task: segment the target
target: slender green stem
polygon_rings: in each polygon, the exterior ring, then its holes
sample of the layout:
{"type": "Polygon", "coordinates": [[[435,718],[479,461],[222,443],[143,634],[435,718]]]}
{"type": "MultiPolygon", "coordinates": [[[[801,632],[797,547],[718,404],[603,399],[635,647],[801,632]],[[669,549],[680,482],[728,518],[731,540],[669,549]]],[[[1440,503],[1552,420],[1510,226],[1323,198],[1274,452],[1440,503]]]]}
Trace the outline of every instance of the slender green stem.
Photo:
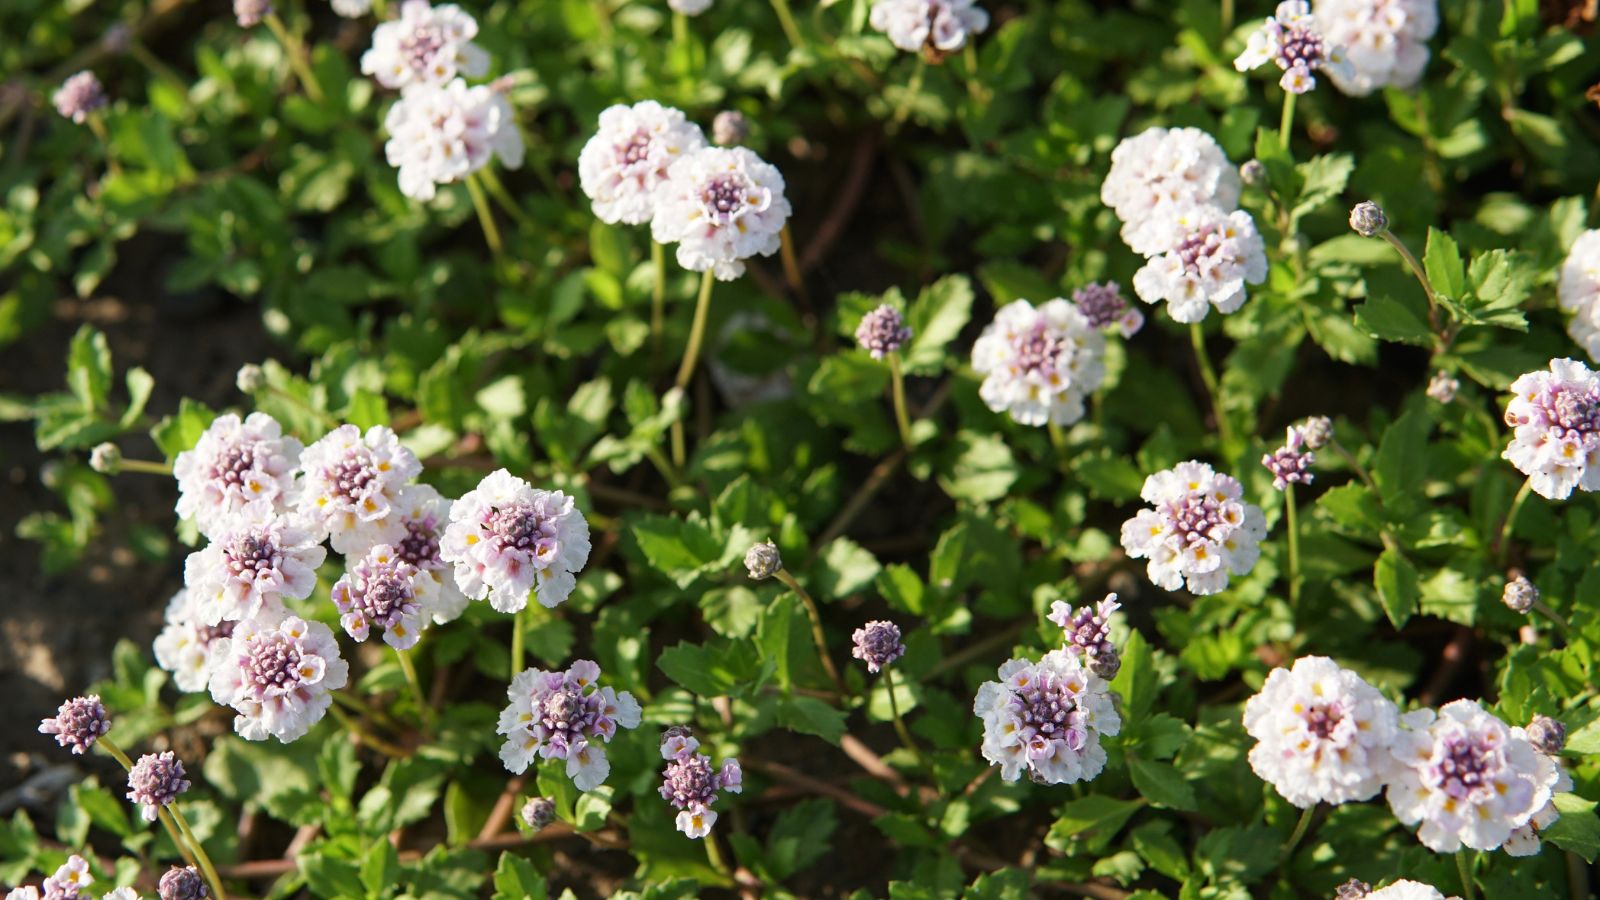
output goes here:
{"type": "Polygon", "coordinates": [[[1475,884],[1472,877],[1471,866],[1468,856],[1469,851],[1464,848],[1454,853],[1457,870],[1462,883],[1463,900],[1477,900],[1477,893],[1475,884]]]}
{"type": "Polygon", "coordinates": [[[470,173],[464,181],[474,206],[488,245],[497,261],[503,256],[504,250],[502,238],[493,217],[493,213],[476,173],[470,173]]]}
{"type": "Polygon", "coordinates": [[[797,297],[806,300],[807,296],[796,256],[792,234],[790,227],[786,223],[780,231],[780,257],[787,284],[797,297]]]}
{"type": "Polygon", "coordinates": [[[172,803],[167,806],[182,833],[189,843],[206,878],[210,884],[214,895],[219,900],[226,900],[226,895],[219,877],[201,842],[194,833],[176,803],[172,803]]]}
{"type": "Polygon", "coordinates": [[[1429,325],[1432,332],[1438,333],[1438,312],[1439,306],[1436,293],[1424,268],[1402,241],[1391,232],[1386,229],[1379,234],[1401,257],[1423,289],[1429,305],[1429,325]]]}
{"type": "Polygon", "coordinates": [[[1220,0],[1220,28],[1221,34],[1224,40],[1233,31],[1234,17],[1234,0],[1220,0]]]}
{"type": "Polygon", "coordinates": [[[1051,421],[1047,423],[1047,430],[1052,447],[1058,455],[1064,455],[1067,447],[1067,437],[1064,428],[1058,423],[1051,421]]]}
{"type": "MultiPolygon", "coordinates": [[[[712,271],[708,269],[703,273],[690,333],[683,357],[675,378],[675,386],[685,390],[692,378],[703,341],[714,279],[712,271]]],[[[680,469],[686,464],[686,454],[682,419],[674,421],[671,427],[672,459],[674,466],[680,469]]]]}
{"type": "Polygon", "coordinates": [[[1282,857],[1285,862],[1291,857],[1294,850],[1305,836],[1309,829],[1317,809],[1317,804],[1313,805],[1304,809],[1289,839],[1282,849],[1282,857]]]}
{"type": "Polygon", "coordinates": [[[912,76],[900,101],[897,105],[888,128],[890,134],[896,133],[904,123],[910,112],[912,104],[921,91],[926,69],[926,62],[922,57],[918,56],[912,76]]]}
{"type": "Polygon", "coordinates": [[[523,671],[524,655],[525,609],[516,611],[513,618],[513,632],[511,646],[511,675],[513,679],[523,671]]]}
{"type": "Polygon", "coordinates": [[[1530,609],[1543,615],[1555,624],[1565,640],[1570,642],[1572,635],[1572,629],[1569,621],[1563,616],[1550,607],[1541,599],[1536,599],[1530,609]]]}
{"type": "Polygon", "coordinates": [[[433,711],[422,688],[410,651],[396,649],[396,654],[405,677],[418,708],[419,717],[426,733],[431,733],[433,729],[433,711]]]}
{"type": "Polygon", "coordinates": [[[263,19],[284,48],[292,68],[310,99],[319,104],[324,101],[324,94],[318,81],[307,60],[307,54],[304,45],[287,27],[280,17],[275,13],[269,11],[263,19]]]}
{"type": "MultiPolygon", "coordinates": [[[[179,833],[165,807],[158,807],[158,815],[175,847],[189,865],[195,865],[195,860],[179,833]]],[[[105,737],[101,737],[96,743],[118,762],[130,774],[134,765],[127,755],[113,742],[105,737]]]]}
{"type": "Polygon", "coordinates": [[[1293,121],[1297,94],[1286,91],[1283,104],[1280,125],[1280,141],[1282,149],[1287,153],[1290,149],[1290,134],[1293,121]]]}
{"type": "Polygon", "coordinates": [[[123,458],[118,464],[119,470],[124,471],[169,476],[173,473],[172,467],[165,463],[144,460],[123,458]]]}
{"type": "Polygon", "coordinates": [[[798,596],[807,612],[810,622],[813,639],[822,664],[841,697],[845,694],[841,677],[832,660],[827,647],[825,634],[819,609],[810,595],[786,569],[779,569],[774,575],[798,596]]]}
{"type": "Polygon", "coordinates": [[[1503,564],[1509,554],[1510,541],[1514,528],[1515,521],[1532,490],[1531,478],[1526,480],[1515,496],[1504,520],[1495,544],[1494,551],[1498,560],[1503,564]]]}
{"type": "Polygon", "coordinates": [[[888,355],[891,374],[891,390],[897,425],[903,445],[908,450],[912,448],[913,443],[904,386],[904,381],[901,362],[897,351],[891,351],[888,355]]]}
{"type": "Polygon", "coordinates": [[[919,746],[914,739],[905,724],[898,708],[892,665],[883,667],[883,674],[885,687],[888,693],[893,723],[897,733],[902,743],[913,755],[917,759],[919,767],[926,767],[926,763],[919,746]]]}
{"type": "Polygon", "coordinates": [[[484,166],[475,173],[482,179],[482,183],[492,197],[509,216],[519,224],[527,225],[531,220],[508,190],[492,166],[484,166]]]}
{"type": "Polygon", "coordinates": [[[1231,428],[1221,400],[1220,383],[1206,353],[1204,334],[1200,323],[1191,323],[1190,333],[1198,367],[1209,396],[1220,436],[1225,449],[1232,446],[1231,428]]]}
{"type": "Polygon", "coordinates": [[[158,808],[158,816],[167,832],[186,864],[190,866],[199,867],[198,861],[188,846],[187,842],[180,839],[181,833],[167,808],[163,806],[158,808]]]}
{"type": "Polygon", "coordinates": [[[1299,565],[1299,547],[1295,493],[1293,484],[1288,484],[1284,491],[1285,510],[1288,535],[1288,566],[1289,600],[1292,611],[1298,611],[1300,590],[1299,565]]]}
{"type": "MultiPolygon", "coordinates": [[[[410,753],[394,744],[371,733],[356,719],[337,705],[333,705],[328,708],[328,712],[363,745],[368,746],[382,754],[394,759],[403,759],[409,757],[410,753]]],[[[334,696],[339,695],[335,691],[334,696]]]]}
{"type": "Polygon", "coordinates": [[[733,879],[733,872],[721,853],[715,833],[713,832],[705,835],[703,839],[708,859],[714,869],[731,880],[733,879]]]}
{"type": "Polygon", "coordinates": [[[1365,484],[1369,489],[1376,490],[1376,484],[1370,473],[1357,459],[1351,452],[1335,439],[1330,439],[1329,444],[1345,461],[1365,484]]]}
{"type": "Polygon", "coordinates": [[[665,248],[661,243],[651,240],[651,259],[654,277],[651,299],[652,304],[650,329],[653,342],[658,346],[664,330],[664,311],[666,288],[665,248]]]}
{"type": "Polygon", "coordinates": [[[119,162],[112,154],[112,145],[102,117],[99,112],[90,112],[86,118],[86,123],[103,148],[108,171],[112,175],[120,175],[121,169],[119,162]]]}
{"type": "Polygon", "coordinates": [[[655,466],[668,483],[669,487],[675,489],[683,485],[682,476],[669,460],[664,456],[658,447],[651,446],[645,450],[645,455],[655,466]]]}
{"type": "Polygon", "coordinates": [[[101,737],[96,744],[106,750],[108,754],[121,764],[125,770],[131,772],[133,764],[128,756],[115,744],[109,739],[105,737],[101,737]]]}
{"type": "Polygon", "coordinates": [[[372,707],[356,698],[353,692],[343,691],[333,691],[328,694],[336,703],[341,704],[356,714],[380,723],[393,730],[400,730],[400,724],[385,712],[372,707]]]}
{"type": "Polygon", "coordinates": [[[803,50],[807,45],[796,23],[788,0],[772,0],[772,6],[780,21],[780,25],[794,48],[803,50]]]}

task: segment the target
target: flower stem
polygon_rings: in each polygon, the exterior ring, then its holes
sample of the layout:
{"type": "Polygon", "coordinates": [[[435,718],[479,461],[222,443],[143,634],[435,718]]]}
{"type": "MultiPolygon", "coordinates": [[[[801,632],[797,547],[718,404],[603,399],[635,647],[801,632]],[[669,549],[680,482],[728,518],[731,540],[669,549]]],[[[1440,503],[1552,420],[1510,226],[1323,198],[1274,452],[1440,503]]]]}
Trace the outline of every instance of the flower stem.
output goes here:
{"type": "Polygon", "coordinates": [[[1429,306],[1429,329],[1438,333],[1438,303],[1436,293],[1423,267],[1403,242],[1386,229],[1380,235],[1400,256],[1424,290],[1429,306]]]}
{"type": "Polygon", "coordinates": [[[167,476],[171,476],[173,472],[172,467],[166,463],[135,459],[128,459],[124,458],[118,464],[122,471],[135,472],[167,476]]]}
{"type": "Polygon", "coordinates": [[[210,884],[214,895],[219,900],[226,900],[226,894],[216,870],[199,840],[195,835],[176,803],[167,805],[180,830],[189,843],[207,880],[210,884]]]}
{"type": "Polygon", "coordinates": [[[884,683],[888,693],[893,723],[897,733],[902,743],[913,755],[917,760],[920,767],[926,767],[926,763],[918,745],[905,724],[898,708],[892,666],[886,666],[883,670],[884,683]]]}
{"type": "MultiPolygon", "coordinates": [[[[182,838],[165,806],[158,807],[158,815],[168,833],[169,837],[188,865],[195,865],[196,861],[182,838]]],[[[96,742],[126,770],[131,773],[133,765],[128,756],[112,741],[103,736],[96,742]]]]}
{"type": "MultiPolygon", "coordinates": [[[[692,377],[703,340],[714,279],[712,270],[703,271],[688,342],[674,382],[677,388],[686,389],[692,377]]],[[[673,422],[671,427],[672,449],[672,460],[676,468],[683,468],[686,458],[682,419],[673,422]]]]}
{"type": "Polygon", "coordinates": [[[1232,443],[1231,429],[1221,401],[1220,383],[1206,353],[1204,337],[1200,322],[1190,324],[1190,331],[1197,364],[1209,396],[1217,426],[1224,448],[1231,447],[1232,443]]]}
{"type": "Polygon", "coordinates": [[[494,257],[498,260],[502,257],[504,252],[502,239],[483,189],[476,173],[469,173],[464,181],[475,208],[488,245],[494,257]]]}
{"type": "Polygon", "coordinates": [[[903,445],[907,450],[911,449],[913,444],[904,386],[902,368],[898,352],[891,351],[888,355],[891,374],[891,389],[897,425],[903,445]]]}
{"type": "Polygon", "coordinates": [[[1330,445],[1345,461],[1365,484],[1370,489],[1376,491],[1377,487],[1371,475],[1352,453],[1336,440],[1330,440],[1330,445]]]}
{"type": "MultiPolygon", "coordinates": [[[[368,746],[382,754],[394,759],[404,759],[412,754],[388,741],[374,735],[365,728],[337,705],[331,705],[327,711],[362,744],[368,746]]],[[[340,696],[336,691],[331,696],[340,696]]]]}
{"type": "Polygon", "coordinates": [[[527,224],[531,221],[501,180],[493,167],[485,166],[475,172],[482,180],[483,185],[491,196],[509,216],[519,224],[527,224]]]}
{"type": "Polygon", "coordinates": [[[1556,625],[1564,640],[1570,642],[1572,635],[1572,630],[1569,621],[1546,604],[1541,600],[1535,600],[1531,608],[1543,615],[1556,625]]]}
{"type": "Polygon", "coordinates": [[[1498,560],[1503,564],[1509,553],[1510,539],[1512,535],[1515,521],[1532,490],[1531,478],[1526,480],[1515,496],[1504,520],[1495,544],[1494,551],[1498,560]]]}
{"type": "Polygon", "coordinates": [[[798,596],[806,610],[810,621],[813,639],[823,666],[841,697],[845,694],[842,680],[828,652],[825,635],[819,609],[810,595],[786,569],[779,569],[774,575],[798,596]]]}
{"type": "Polygon", "coordinates": [[[1298,611],[1300,590],[1299,567],[1299,549],[1296,502],[1293,484],[1287,484],[1284,491],[1286,523],[1288,534],[1288,562],[1289,600],[1292,611],[1298,611]]]}
{"type": "Polygon", "coordinates": [[[734,878],[732,871],[722,854],[714,832],[707,834],[703,840],[709,862],[716,871],[730,879],[734,878]]]}
{"type": "Polygon", "coordinates": [[[780,256],[787,283],[796,296],[806,301],[806,292],[797,260],[791,229],[786,223],[780,231],[780,256]]]}
{"type": "Polygon", "coordinates": [[[794,19],[789,0],[772,0],[772,5],[782,28],[793,47],[797,49],[804,49],[807,45],[794,19]]]}
{"type": "Polygon", "coordinates": [[[395,649],[396,654],[405,677],[418,707],[419,716],[425,733],[431,734],[433,729],[433,711],[427,700],[422,688],[410,651],[395,649]]]}
{"type": "Polygon", "coordinates": [[[120,163],[112,154],[112,144],[100,112],[90,112],[86,119],[86,123],[92,133],[101,144],[103,148],[108,171],[113,176],[120,175],[121,171],[120,163]]]}
{"type": "Polygon", "coordinates": [[[1462,883],[1462,892],[1465,900],[1476,900],[1477,894],[1471,872],[1471,866],[1467,856],[1467,850],[1463,848],[1454,854],[1457,870],[1462,883]]]}
{"type": "Polygon", "coordinates": [[[1285,862],[1291,857],[1294,850],[1309,830],[1318,805],[1314,804],[1304,809],[1289,839],[1282,850],[1282,857],[1285,862]]]}
{"type": "Polygon", "coordinates": [[[1294,117],[1294,113],[1297,94],[1286,91],[1283,104],[1280,125],[1280,146],[1287,155],[1290,149],[1290,133],[1294,117]]]}
{"type": "Polygon", "coordinates": [[[289,31],[282,19],[273,12],[268,12],[264,19],[269,28],[283,46],[291,66],[310,99],[319,104],[324,101],[324,95],[318,80],[307,62],[306,49],[300,40],[289,31]]]}
{"type": "Polygon", "coordinates": [[[1220,30],[1224,40],[1233,29],[1234,17],[1234,0],[1220,0],[1220,30]]]}
{"type": "Polygon", "coordinates": [[[510,654],[511,670],[511,675],[513,679],[523,671],[524,653],[525,609],[516,611],[513,618],[513,631],[510,654]]]}
{"type": "Polygon", "coordinates": [[[664,329],[664,310],[666,287],[665,248],[661,243],[651,240],[651,260],[654,273],[654,281],[651,298],[651,320],[650,329],[653,343],[658,346],[664,329]]]}

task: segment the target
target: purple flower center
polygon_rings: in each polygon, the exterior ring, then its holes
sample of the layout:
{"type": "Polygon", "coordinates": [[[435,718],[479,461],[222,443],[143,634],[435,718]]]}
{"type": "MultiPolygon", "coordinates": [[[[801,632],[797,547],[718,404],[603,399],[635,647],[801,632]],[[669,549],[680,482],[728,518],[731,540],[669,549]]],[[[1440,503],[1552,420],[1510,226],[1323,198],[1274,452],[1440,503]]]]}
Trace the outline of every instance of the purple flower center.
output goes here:
{"type": "Polygon", "coordinates": [[[712,177],[701,189],[701,200],[707,215],[718,225],[726,225],[735,220],[749,205],[748,193],[750,187],[747,180],[743,175],[735,173],[725,173],[712,177]]]}
{"type": "Polygon", "coordinates": [[[579,735],[595,721],[597,711],[577,686],[564,685],[545,698],[541,706],[543,715],[542,724],[552,732],[579,735]]]}
{"type": "Polygon", "coordinates": [[[1593,391],[1586,391],[1567,385],[1559,385],[1548,402],[1547,413],[1549,421],[1556,427],[1565,431],[1583,434],[1600,431],[1600,396],[1593,391]]]}
{"type": "Polygon", "coordinates": [[[183,764],[169,751],[161,754],[148,754],[140,758],[129,773],[130,798],[137,802],[155,806],[161,806],[170,803],[190,787],[183,764]]]}
{"type": "Polygon", "coordinates": [[[395,545],[396,555],[407,563],[419,569],[430,570],[442,568],[443,562],[439,555],[439,539],[436,519],[430,515],[421,520],[408,520],[404,523],[408,534],[395,545]]]}
{"type": "Polygon", "coordinates": [[[1062,342],[1047,330],[1046,323],[1039,321],[1027,332],[1014,338],[1015,367],[1023,373],[1047,378],[1057,374],[1060,356],[1064,348],[1062,342]]]}
{"type": "Polygon", "coordinates": [[[1326,57],[1326,50],[1324,41],[1320,34],[1302,23],[1294,23],[1281,26],[1282,32],[1279,41],[1277,64],[1283,69],[1287,70],[1298,66],[1307,69],[1320,68],[1326,57]]]}
{"type": "Polygon", "coordinates": [[[678,809],[702,809],[712,804],[721,785],[720,779],[710,763],[709,757],[703,754],[687,754],[668,764],[660,791],[661,795],[678,809]]]}
{"type": "Polygon", "coordinates": [[[1190,231],[1184,236],[1175,249],[1187,273],[1197,275],[1216,268],[1221,262],[1217,258],[1220,254],[1224,237],[1222,228],[1214,224],[1208,224],[1190,231]]]}
{"type": "Polygon", "coordinates": [[[214,641],[231,636],[237,623],[225,620],[214,626],[208,625],[202,622],[197,622],[193,624],[196,640],[201,644],[208,647],[214,641]]]}
{"type": "Polygon", "coordinates": [[[485,524],[499,551],[520,550],[541,556],[556,543],[556,523],[547,519],[530,504],[516,504],[491,511],[485,524]]]}
{"type": "Polygon", "coordinates": [[[1221,505],[1208,494],[1190,493],[1181,499],[1170,504],[1168,510],[1168,516],[1181,543],[1186,547],[1204,543],[1220,541],[1227,525],[1223,517],[1221,505]]]}
{"type": "Polygon", "coordinates": [[[1432,780],[1451,797],[1460,800],[1483,791],[1490,790],[1489,783],[1504,767],[1502,755],[1495,743],[1480,736],[1465,734],[1454,734],[1444,738],[1442,758],[1436,763],[1431,772],[1432,780]]]}
{"type": "Polygon", "coordinates": [[[379,474],[371,459],[370,453],[363,448],[357,448],[348,452],[344,459],[340,460],[328,474],[336,493],[353,504],[358,504],[371,494],[381,489],[379,474]]]}
{"type": "Polygon", "coordinates": [[[280,635],[268,635],[252,641],[246,651],[243,669],[247,678],[259,691],[275,687],[281,688],[298,683],[301,679],[298,669],[302,660],[301,649],[295,641],[280,635]]]}
{"type": "Polygon", "coordinates": [[[641,128],[636,130],[630,138],[617,144],[615,150],[618,158],[624,166],[632,166],[642,163],[649,162],[653,141],[651,134],[645,129],[641,128]]]}
{"type": "Polygon", "coordinates": [[[1127,308],[1127,303],[1122,297],[1115,283],[1102,284],[1092,283],[1074,292],[1072,300],[1081,312],[1094,328],[1102,328],[1117,323],[1127,308]]]}
{"type": "Polygon", "coordinates": [[[399,619],[414,599],[414,587],[407,573],[397,567],[382,568],[374,567],[375,571],[369,571],[364,581],[364,591],[351,593],[352,604],[370,621],[388,625],[399,619]]]}
{"type": "Polygon", "coordinates": [[[233,576],[252,579],[276,568],[281,560],[282,554],[269,530],[257,529],[235,535],[225,545],[224,554],[228,568],[233,576]]]}
{"type": "Polygon", "coordinates": [[[401,38],[399,45],[400,53],[410,67],[419,74],[425,74],[431,67],[436,56],[445,43],[443,35],[438,27],[430,23],[415,26],[410,33],[401,38]]]}
{"type": "Polygon", "coordinates": [[[1312,704],[1302,716],[1307,730],[1319,740],[1328,740],[1344,719],[1344,713],[1338,703],[1312,704]]]}
{"type": "Polygon", "coordinates": [[[247,475],[256,468],[257,448],[254,442],[240,442],[231,445],[215,458],[211,472],[211,479],[230,485],[243,485],[247,475]]]}
{"type": "Polygon", "coordinates": [[[1011,701],[1015,713],[1023,726],[1025,736],[1032,742],[1064,743],[1068,748],[1076,751],[1084,745],[1086,735],[1081,723],[1081,714],[1077,709],[1076,697],[1063,678],[1048,672],[1041,672],[1028,686],[1016,692],[1011,701]]]}

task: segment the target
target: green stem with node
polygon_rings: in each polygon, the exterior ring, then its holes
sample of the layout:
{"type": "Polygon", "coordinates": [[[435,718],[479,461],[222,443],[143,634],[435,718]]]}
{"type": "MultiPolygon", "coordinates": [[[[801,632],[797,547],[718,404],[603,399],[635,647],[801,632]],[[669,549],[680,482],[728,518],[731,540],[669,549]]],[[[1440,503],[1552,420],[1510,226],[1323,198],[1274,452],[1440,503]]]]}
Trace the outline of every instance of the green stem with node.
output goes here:
{"type": "MultiPolygon", "coordinates": [[[[677,388],[686,389],[692,378],[704,337],[711,295],[715,279],[712,271],[708,269],[703,272],[689,337],[674,383],[677,388]]],[[[685,465],[686,455],[682,419],[677,419],[671,425],[672,460],[674,467],[680,469],[685,465]]]]}
{"type": "Polygon", "coordinates": [[[474,206],[488,245],[494,257],[498,260],[504,255],[503,242],[483,188],[476,173],[469,173],[464,181],[474,206]]]}
{"type": "Polygon", "coordinates": [[[1232,446],[1232,437],[1230,424],[1221,401],[1220,382],[1207,356],[1203,331],[1200,322],[1190,324],[1190,333],[1198,368],[1209,396],[1220,437],[1225,448],[1232,446]]]}
{"type": "Polygon", "coordinates": [[[891,377],[891,390],[897,425],[903,445],[907,450],[911,450],[913,443],[906,399],[901,361],[897,351],[891,351],[888,355],[891,377]]]}
{"type": "Polygon", "coordinates": [[[842,679],[832,660],[827,648],[825,633],[819,609],[811,596],[786,569],[780,569],[773,574],[800,599],[808,615],[810,622],[813,639],[821,662],[828,675],[841,697],[845,694],[842,679]]]}
{"type": "Polygon", "coordinates": [[[173,472],[172,467],[166,463],[135,459],[123,458],[118,464],[119,471],[135,472],[140,473],[167,476],[171,476],[173,472]]]}
{"type": "Polygon", "coordinates": [[[268,12],[264,18],[265,23],[284,48],[292,68],[310,99],[320,105],[324,100],[325,96],[316,76],[308,64],[306,50],[303,44],[287,27],[280,17],[274,12],[268,12]]]}
{"type": "Polygon", "coordinates": [[[781,25],[782,29],[793,47],[797,49],[804,49],[807,45],[796,23],[788,0],[772,0],[772,5],[781,25]]]}
{"type": "Polygon", "coordinates": [[[433,729],[433,720],[432,709],[428,702],[409,651],[396,649],[396,655],[418,709],[419,717],[425,733],[431,733],[433,729]]]}
{"type": "MultiPolygon", "coordinates": [[[[197,866],[197,861],[185,842],[166,807],[162,806],[157,808],[158,816],[175,847],[188,865],[197,866]]],[[[95,742],[118,762],[130,774],[134,763],[115,743],[103,736],[95,742]]]]}
{"type": "Polygon", "coordinates": [[[893,724],[897,734],[905,748],[916,758],[920,767],[926,767],[926,762],[919,747],[906,726],[899,710],[896,696],[892,665],[883,667],[884,684],[888,694],[893,724]]]}
{"type": "Polygon", "coordinates": [[[1422,265],[1402,241],[1386,228],[1379,234],[1400,256],[1423,289],[1429,305],[1429,328],[1437,335],[1439,329],[1438,320],[1439,303],[1433,286],[1422,265]]]}

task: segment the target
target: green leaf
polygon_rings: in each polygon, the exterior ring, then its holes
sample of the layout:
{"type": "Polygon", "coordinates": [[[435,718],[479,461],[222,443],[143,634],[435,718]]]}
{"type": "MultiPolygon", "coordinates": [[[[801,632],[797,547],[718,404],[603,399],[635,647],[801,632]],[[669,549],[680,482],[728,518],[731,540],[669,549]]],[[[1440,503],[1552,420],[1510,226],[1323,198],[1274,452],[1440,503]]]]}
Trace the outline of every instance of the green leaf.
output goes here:
{"type": "Polygon", "coordinates": [[[1047,846],[1064,853],[1072,853],[1077,841],[1088,840],[1094,845],[1104,845],[1143,804],[1097,794],[1070,801],[1062,807],[1061,813],[1046,835],[1045,842],[1047,846]]]}
{"type": "Polygon", "coordinates": [[[129,403],[119,420],[119,426],[124,429],[132,428],[142,416],[155,384],[154,378],[143,367],[133,367],[128,370],[125,376],[125,382],[129,397],[129,403]]]}
{"type": "Polygon", "coordinates": [[[925,289],[911,306],[907,319],[914,336],[905,351],[905,371],[910,374],[933,375],[943,370],[946,360],[946,346],[957,337],[970,319],[974,297],[970,281],[964,276],[955,275],[944,277],[925,289]]]}
{"type": "Polygon", "coordinates": [[[90,325],[84,325],[74,335],[69,348],[67,362],[68,373],[67,380],[70,389],[84,410],[92,412],[104,409],[107,404],[112,376],[112,362],[110,349],[105,335],[90,325]]]}
{"type": "Polygon", "coordinates": [[[1600,753],[1600,717],[1571,733],[1568,738],[1564,748],[1568,752],[1583,755],[1591,755],[1600,753]]]}
{"type": "Polygon", "coordinates": [[[530,861],[511,851],[503,851],[494,874],[494,900],[519,900],[548,896],[548,889],[545,880],[530,861]]]}
{"type": "Polygon", "coordinates": [[[767,867],[774,878],[781,881],[806,868],[830,853],[829,841],[837,826],[832,802],[821,798],[814,798],[797,803],[780,813],[769,831],[765,855],[767,867]]]}
{"type": "Polygon", "coordinates": [[[1019,476],[1020,469],[1009,447],[1003,439],[997,435],[964,430],[958,433],[946,453],[946,463],[941,468],[939,483],[948,495],[955,499],[979,503],[993,501],[1005,496],[1019,476]]]}
{"type": "Polygon", "coordinates": [[[367,896],[371,897],[382,896],[385,890],[395,884],[399,871],[398,851],[389,840],[376,840],[368,848],[361,864],[359,876],[367,891],[367,896]]]}
{"type": "Polygon", "coordinates": [[[1343,192],[1355,166],[1354,160],[1348,153],[1318,156],[1297,167],[1303,181],[1299,199],[1292,212],[1293,217],[1298,218],[1312,211],[1343,192]]]}
{"type": "Polygon", "coordinates": [[[215,418],[215,413],[202,404],[185,398],[180,403],[178,412],[161,420],[151,431],[151,437],[170,462],[181,452],[192,449],[215,418]]]}
{"type": "Polygon", "coordinates": [[[1386,429],[1380,441],[1373,474],[1386,506],[1409,494],[1420,494],[1427,464],[1427,441],[1430,424],[1428,418],[1419,411],[1409,410],[1386,429]]]}
{"type": "Polygon", "coordinates": [[[352,861],[333,858],[321,852],[301,853],[298,860],[299,869],[309,888],[315,895],[325,897],[365,897],[366,892],[361,876],[360,868],[352,861]]]}
{"type": "Polygon", "coordinates": [[[1127,760],[1131,777],[1135,787],[1146,798],[1156,805],[1183,811],[1194,811],[1198,809],[1198,803],[1194,789],[1172,765],[1131,756],[1127,760]]]}
{"type": "Polygon", "coordinates": [[[1390,297],[1371,297],[1355,309],[1356,323],[1369,334],[1381,340],[1427,346],[1432,344],[1433,336],[1424,319],[1419,318],[1411,309],[1398,300],[1390,297]]]}
{"type": "Polygon", "coordinates": [[[840,599],[867,588],[881,571],[881,566],[872,554],[849,538],[841,537],[831,542],[822,551],[810,577],[810,588],[822,598],[840,599]]]}
{"type": "Polygon", "coordinates": [[[345,415],[345,420],[363,430],[376,425],[390,425],[390,420],[387,403],[381,394],[358,388],[351,396],[345,415]]]}
{"type": "Polygon", "coordinates": [[[778,718],[783,725],[797,732],[819,736],[831,743],[838,744],[845,729],[845,713],[814,697],[796,696],[784,700],[779,708],[778,718]]]}
{"type": "Polygon", "coordinates": [[[1600,818],[1596,814],[1596,803],[1571,793],[1559,793],[1553,796],[1553,802],[1561,817],[1540,832],[1540,836],[1564,850],[1577,854],[1592,865],[1600,854],[1600,818]]]}
{"type": "Polygon", "coordinates": [[[1465,294],[1466,286],[1463,261],[1455,240],[1449,235],[1430,226],[1423,261],[1424,269],[1435,292],[1453,300],[1461,300],[1465,294]]]}
{"type": "Polygon", "coordinates": [[[1385,550],[1378,560],[1374,572],[1374,584],[1385,612],[1395,629],[1401,628],[1416,610],[1420,596],[1418,573],[1410,561],[1394,547],[1385,550]]]}

